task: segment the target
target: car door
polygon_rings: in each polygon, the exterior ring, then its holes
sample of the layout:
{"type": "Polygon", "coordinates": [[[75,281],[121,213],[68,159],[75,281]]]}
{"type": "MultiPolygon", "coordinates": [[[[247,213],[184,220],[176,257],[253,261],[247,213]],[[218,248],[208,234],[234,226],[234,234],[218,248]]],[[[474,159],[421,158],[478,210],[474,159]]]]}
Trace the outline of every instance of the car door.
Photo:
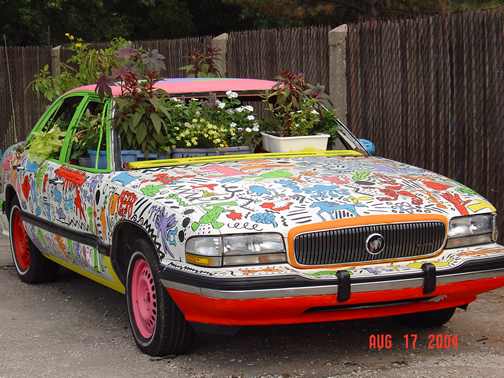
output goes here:
{"type": "Polygon", "coordinates": [[[28,182],[30,187],[26,199],[30,215],[26,227],[27,232],[34,242],[45,254],[59,263],[92,278],[110,286],[116,283],[116,278],[105,260],[108,251],[107,230],[101,225],[105,214],[96,207],[100,200],[101,187],[105,182],[112,165],[110,142],[110,100],[102,101],[92,93],[76,93],[66,96],[56,105],[50,117],[43,117],[42,124],[37,126],[36,130],[49,130],[56,125],[66,132],[59,158],[49,158],[39,163],[27,161],[24,170],[22,168],[19,180],[28,182]],[[93,124],[99,130],[83,147],[81,136],[87,136],[93,124]],[[95,159],[90,163],[90,153],[100,158],[101,151],[101,160],[95,159]]]}

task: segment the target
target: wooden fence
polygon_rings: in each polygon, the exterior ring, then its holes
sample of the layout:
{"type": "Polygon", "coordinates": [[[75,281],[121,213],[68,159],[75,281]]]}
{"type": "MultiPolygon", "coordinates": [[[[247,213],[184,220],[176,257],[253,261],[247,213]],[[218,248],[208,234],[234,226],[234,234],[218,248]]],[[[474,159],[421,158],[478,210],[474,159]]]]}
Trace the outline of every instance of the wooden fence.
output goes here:
{"type": "Polygon", "coordinates": [[[377,148],[376,154],[432,170],[454,179],[482,194],[497,207],[501,216],[498,220],[500,230],[504,231],[504,97],[504,66],[502,9],[462,14],[438,15],[421,19],[357,24],[349,25],[347,49],[347,82],[348,124],[356,135],[373,141],[377,148]]]}

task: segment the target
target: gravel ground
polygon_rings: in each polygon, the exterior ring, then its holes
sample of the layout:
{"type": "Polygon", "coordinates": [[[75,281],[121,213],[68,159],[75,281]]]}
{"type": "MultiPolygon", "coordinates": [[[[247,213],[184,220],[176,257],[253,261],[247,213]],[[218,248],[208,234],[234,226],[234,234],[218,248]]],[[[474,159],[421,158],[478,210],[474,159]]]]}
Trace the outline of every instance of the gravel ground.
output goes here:
{"type": "Polygon", "coordinates": [[[398,326],[391,318],[300,325],[247,327],[234,337],[198,334],[195,345],[187,355],[162,358],[151,358],[137,349],[128,326],[124,296],[61,267],[59,280],[48,284],[26,285],[19,280],[11,260],[8,238],[0,235],[0,286],[2,294],[0,309],[0,377],[136,377],[140,376],[159,377],[345,377],[353,376],[372,377],[502,377],[504,369],[503,344],[504,330],[501,318],[503,312],[504,288],[481,295],[466,311],[458,309],[450,322],[441,328],[420,330],[398,326]],[[387,335],[392,345],[379,349],[370,347],[371,335],[387,335]],[[450,344],[457,341],[458,348],[450,344]]]}

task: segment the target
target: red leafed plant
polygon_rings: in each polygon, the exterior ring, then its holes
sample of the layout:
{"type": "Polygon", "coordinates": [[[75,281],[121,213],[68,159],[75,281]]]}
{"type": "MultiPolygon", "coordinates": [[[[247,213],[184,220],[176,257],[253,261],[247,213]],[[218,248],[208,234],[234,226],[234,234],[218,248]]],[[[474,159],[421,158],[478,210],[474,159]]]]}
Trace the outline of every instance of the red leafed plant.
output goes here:
{"type": "Polygon", "coordinates": [[[185,70],[189,78],[194,77],[224,77],[221,65],[220,67],[219,61],[223,61],[219,49],[211,46],[204,45],[204,51],[188,51],[190,55],[183,57],[190,60],[191,64],[179,68],[179,70],[185,70]]]}
{"type": "Polygon", "coordinates": [[[163,117],[170,119],[170,115],[162,103],[164,98],[168,96],[166,92],[153,86],[160,80],[160,70],[166,68],[163,61],[164,57],[155,49],[149,50],[136,49],[132,46],[127,44],[117,50],[117,56],[120,66],[109,76],[102,74],[97,81],[96,90],[102,100],[105,94],[112,96],[111,86],[113,82],[117,82],[121,88],[121,94],[115,98],[116,110],[116,126],[120,133],[123,149],[141,150],[147,157],[149,152],[157,153],[164,148],[166,141],[167,128],[163,117]]]}

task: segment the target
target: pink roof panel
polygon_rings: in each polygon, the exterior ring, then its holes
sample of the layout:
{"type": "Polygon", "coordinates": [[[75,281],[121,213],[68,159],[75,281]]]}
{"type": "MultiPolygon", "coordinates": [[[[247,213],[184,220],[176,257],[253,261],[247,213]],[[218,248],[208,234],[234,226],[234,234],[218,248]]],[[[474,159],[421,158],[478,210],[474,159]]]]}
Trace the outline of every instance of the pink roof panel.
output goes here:
{"type": "MultiPolygon", "coordinates": [[[[172,79],[163,79],[156,84],[156,87],[164,90],[171,95],[187,95],[214,92],[226,92],[230,90],[238,92],[262,92],[267,89],[271,89],[276,83],[275,81],[255,79],[225,78],[176,78],[172,79]]],[[[80,90],[90,91],[94,91],[96,86],[94,84],[73,89],[69,92],[80,90]]],[[[116,85],[112,87],[112,92],[114,96],[120,95],[120,86],[116,85]]]]}

